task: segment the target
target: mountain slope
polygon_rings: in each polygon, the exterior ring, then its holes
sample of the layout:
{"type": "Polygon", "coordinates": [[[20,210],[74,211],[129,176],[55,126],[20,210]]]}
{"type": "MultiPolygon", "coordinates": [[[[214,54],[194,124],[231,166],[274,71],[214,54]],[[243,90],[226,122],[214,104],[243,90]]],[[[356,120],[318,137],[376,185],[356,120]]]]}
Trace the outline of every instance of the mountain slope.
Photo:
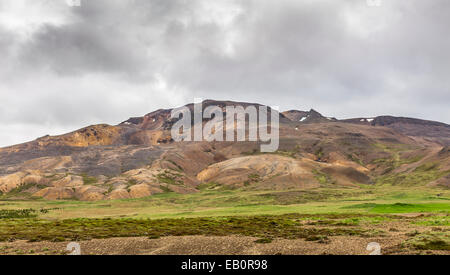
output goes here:
{"type": "Polygon", "coordinates": [[[358,118],[342,120],[344,122],[376,126],[382,126],[390,128],[398,132],[409,136],[422,138],[426,141],[436,142],[441,145],[446,146],[450,145],[450,125],[444,123],[419,119],[411,118],[387,116],[380,116],[373,118],[358,118]]]}
{"type": "Polygon", "coordinates": [[[313,109],[309,110],[311,111],[305,111],[293,110],[282,112],[283,115],[292,121],[296,122],[309,123],[327,122],[332,121],[337,121],[337,119],[335,118],[331,118],[325,117],[321,114],[313,109]]]}
{"type": "MultiPolygon", "coordinates": [[[[371,119],[356,118],[341,121],[323,116],[315,110],[305,111],[291,110],[280,114],[280,146],[277,152],[270,154],[261,154],[259,142],[174,142],[170,134],[171,126],[177,121],[170,118],[171,109],[161,109],[141,117],[131,118],[117,125],[93,125],[61,136],[46,136],[30,142],[0,149],[0,190],[5,198],[16,198],[43,197],[47,199],[68,199],[95,200],[143,197],[162,192],[190,193],[199,191],[205,186],[220,186],[229,188],[278,189],[296,188],[305,189],[320,187],[338,187],[346,186],[357,188],[359,184],[402,184],[427,185],[431,188],[440,187],[449,187],[450,167],[447,147],[442,147],[450,140],[449,125],[441,123],[408,118],[378,117],[371,119]]],[[[262,106],[252,103],[207,100],[203,102],[203,109],[214,104],[225,110],[226,106],[262,106]]],[[[193,109],[193,104],[187,104],[188,108],[193,109]]]]}

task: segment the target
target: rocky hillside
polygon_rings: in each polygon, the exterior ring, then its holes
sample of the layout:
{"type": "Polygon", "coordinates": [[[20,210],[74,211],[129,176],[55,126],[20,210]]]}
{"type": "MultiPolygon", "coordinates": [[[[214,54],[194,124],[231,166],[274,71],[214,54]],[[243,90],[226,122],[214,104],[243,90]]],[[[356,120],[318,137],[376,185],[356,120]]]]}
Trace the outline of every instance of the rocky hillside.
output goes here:
{"type": "MultiPolygon", "coordinates": [[[[343,187],[358,188],[363,184],[382,184],[427,185],[431,188],[450,188],[450,160],[448,148],[450,140],[450,126],[442,123],[416,119],[383,116],[374,118],[360,118],[340,120],[323,116],[315,110],[305,111],[292,110],[280,113],[280,146],[277,152],[265,154],[259,152],[260,144],[253,142],[174,142],[170,134],[171,126],[177,121],[170,118],[171,109],[161,109],[140,117],[131,118],[115,126],[99,124],[58,136],[46,136],[30,142],[0,149],[0,191],[2,199],[21,198],[68,199],[93,200],[138,198],[166,192],[190,193],[208,189],[246,188],[255,189],[308,189],[320,187],[343,187]]],[[[211,105],[220,106],[224,111],[226,106],[260,106],[253,103],[208,100],[202,103],[204,108],[211,105]]],[[[188,108],[192,109],[194,104],[187,104],[188,108]]]]}
{"type": "Polygon", "coordinates": [[[379,116],[372,118],[358,118],[343,120],[344,122],[375,126],[382,126],[390,128],[400,133],[410,136],[422,138],[426,141],[431,141],[446,146],[450,145],[450,125],[444,123],[419,119],[411,118],[387,116],[379,116]]]}
{"type": "Polygon", "coordinates": [[[282,114],[290,120],[294,122],[311,123],[326,122],[333,121],[337,121],[337,119],[335,118],[331,118],[322,116],[321,114],[313,109],[309,110],[311,111],[305,111],[293,110],[282,112],[282,114]]]}

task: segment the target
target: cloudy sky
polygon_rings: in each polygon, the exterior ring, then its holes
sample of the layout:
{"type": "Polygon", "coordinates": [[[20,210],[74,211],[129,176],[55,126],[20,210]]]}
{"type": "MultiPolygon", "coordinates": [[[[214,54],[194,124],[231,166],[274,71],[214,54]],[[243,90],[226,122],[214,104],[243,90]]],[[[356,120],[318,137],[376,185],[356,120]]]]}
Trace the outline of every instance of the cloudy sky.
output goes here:
{"type": "Polygon", "coordinates": [[[450,25],[450,2],[446,0],[381,0],[381,6],[369,6],[366,0],[242,0],[81,0],[81,7],[67,5],[66,0],[0,0],[0,147],[34,139],[47,134],[59,134],[92,124],[101,123],[116,124],[132,116],[140,116],[156,109],[179,106],[199,98],[240,100],[279,106],[281,110],[313,108],[328,116],[343,118],[386,114],[417,117],[450,123],[450,37],[447,30],[450,25]]]}

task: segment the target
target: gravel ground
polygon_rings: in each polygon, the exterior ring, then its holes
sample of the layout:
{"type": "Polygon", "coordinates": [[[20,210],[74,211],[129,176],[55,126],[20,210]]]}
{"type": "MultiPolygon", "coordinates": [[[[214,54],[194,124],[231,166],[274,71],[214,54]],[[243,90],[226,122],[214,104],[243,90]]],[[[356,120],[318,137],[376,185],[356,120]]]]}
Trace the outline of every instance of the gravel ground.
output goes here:
{"type": "MultiPolygon", "coordinates": [[[[171,236],[158,239],[149,239],[145,237],[112,238],[108,239],[97,239],[86,241],[79,241],[81,254],[96,255],[115,254],[138,255],[192,255],[196,254],[205,255],[211,254],[216,255],[220,254],[235,255],[239,254],[250,255],[263,255],[286,254],[292,255],[351,254],[366,255],[372,252],[365,249],[370,242],[376,242],[380,244],[382,254],[445,254],[450,255],[450,251],[422,251],[401,249],[397,246],[407,238],[398,236],[368,238],[339,236],[335,237],[330,237],[327,243],[315,241],[276,239],[269,243],[254,243],[258,239],[253,237],[231,236],[171,236]]],[[[38,242],[16,241],[7,243],[0,243],[0,254],[67,254],[66,248],[69,242],[38,242]]]]}
{"type": "MultiPolygon", "coordinates": [[[[79,241],[81,254],[92,254],[96,255],[111,254],[142,255],[192,255],[196,254],[205,255],[209,254],[216,255],[220,254],[233,255],[243,254],[248,255],[262,255],[285,254],[293,255],[350,254],[367,255],[371,253],[367,248],[368,244],[372,242],[380,243],[381,254],[443,254],[450,255],[450,251],[438,250],[431,251],[415,250],[400,246],[408,237],[408,233],[415,231],[421,232],[430,231],[429,227],[416,226],[406,222],[392,222],[379,225],[366,226],[365,229],[382,230],[383,232],[380,236],[372,237],[348,236],[333,236],[321,241],[307,241],[303,239],[290,240],[286,239],[276,239],[269,243],[257,243],[258,238],[230,235],[232,236],[171,236],[152,239],[145,237],[135,237],[100,239],[79,241]]],[[[20,240],[12,242],[0,242],[0,254],[68,254],[67,245],[71,242],[31,242],[20,240]]]]}

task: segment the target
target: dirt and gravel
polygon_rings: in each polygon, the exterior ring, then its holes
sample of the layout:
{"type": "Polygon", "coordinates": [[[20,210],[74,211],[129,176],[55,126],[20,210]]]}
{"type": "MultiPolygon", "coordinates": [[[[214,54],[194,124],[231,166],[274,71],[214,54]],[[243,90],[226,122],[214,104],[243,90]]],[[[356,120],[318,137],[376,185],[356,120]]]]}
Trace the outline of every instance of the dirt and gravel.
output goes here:
{"type": "MultiPolygon", "coordinates": [[[[211,254],[216,255],[220,254],[235,255],[239,254],[248,255],[321,255],[331,254],[338,255],[367,255],[371,253],[367,248],[369,243],[376,242],[380,244],[382,254],[450,254],[450,251],[432,251],[398,250],[397,246],[405,239],[397,236],[370,238],[337,236],[329,238],[329,241],[325,243],[309,241],[298,239],[294,240],[276,239],[269,243],[256,243],[257,238],[252,237],[232,236],[171,236],[158,239],[150,239],[146,237],[138,237],[99,239],[80,241],[81,254],[110,255],[120,254],[133,255],[206,255],[211,254]]],[[[38,242],[17,241],[9,243],[0,243],[0,254],[66,254],[71,253],[65,249],[70,242],[38,242]]]]}
{"type": "MultiPolygon", "coordinates": [[[[329,236],[324,239],[317,240],[291,239],[276,238],[267,243],[263,242],[259,238],[233,235],[227,236],[170,236],[154,239],[147,237],[124,237],[78,241],[82,255],[194,255],[218,255],[222,254],[231,255],[323,255],[331,254],[336,255],[369,255],[374,250],[367,250],[368,244],[374,242],[380,244],[381,254],[437,254],[450,255],[450,250],[417,250],[403,244],[410,238],[412,232],[425,232],[428,228],[418,227],[405,223],[384,224],[385,230],[383,234],[374,237],[352,236],[329,236]]],[[[33,242],[21,240],[10,242],[0,242],[0,254],[69,254],[67,247],[70,242],[51,242],[47,241],[33,242]]],[[[374,230],[379,226],[373,225],[374,230]]]]}

